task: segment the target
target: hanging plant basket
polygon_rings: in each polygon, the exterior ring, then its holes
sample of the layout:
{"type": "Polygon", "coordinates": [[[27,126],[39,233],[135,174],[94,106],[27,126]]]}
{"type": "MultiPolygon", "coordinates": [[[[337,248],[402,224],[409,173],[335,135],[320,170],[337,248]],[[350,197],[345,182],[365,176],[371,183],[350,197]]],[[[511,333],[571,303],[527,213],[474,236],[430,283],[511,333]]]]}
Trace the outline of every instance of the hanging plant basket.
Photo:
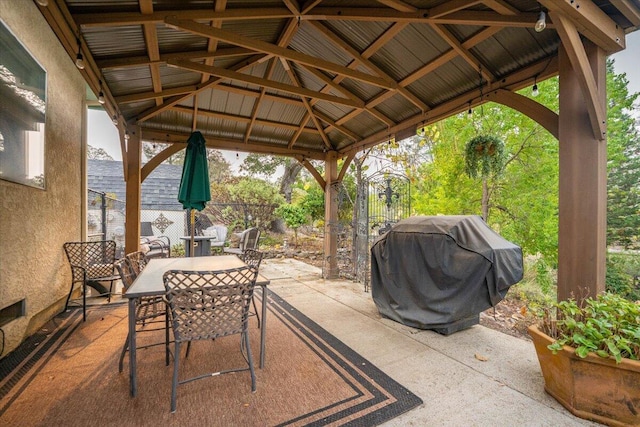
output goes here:
{"type": "Polygon", "coordinates": [[[504,150],[504,142],[500,139],[494,136],[484,135],[479,135],[468,142],[465,149],[465,172],[472,178],[480,177],[485,178],[492,174],[498,175],[503,171],[505,159],[504,150]]]}

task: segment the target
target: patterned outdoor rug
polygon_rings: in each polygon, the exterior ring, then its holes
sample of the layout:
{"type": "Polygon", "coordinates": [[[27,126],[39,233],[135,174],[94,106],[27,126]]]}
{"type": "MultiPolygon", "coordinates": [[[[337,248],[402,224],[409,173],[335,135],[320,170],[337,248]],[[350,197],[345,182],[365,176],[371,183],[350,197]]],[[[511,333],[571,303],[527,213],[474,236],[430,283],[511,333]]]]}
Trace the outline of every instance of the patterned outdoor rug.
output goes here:
{"type": "MultiPolygon", "coordinates": [[[[128,358],[123,373],[118,373],[118,358],[127,333],[127,309],[124,304],[91,308],[84,324],[80,310],[75,310],[57,317],[18,349],[0,361],[0,426],[35,426],[74,425],[83,426],[136,425],[259,426],[338,425],[371,426],[384,422],[419,405],[422,401],[275,294],[270,291],[267,330],[266,367],[258,370],[259,334],[255,319],[250,319],[251,343],[256,366],[257,392],[251,394],[249,373],[245,372],[203,379],[178,387],[177,413],[170,414],[170,399],[172,364],[165,366],[163,346],[138,351],[138,397],[129,397],[128,358]]],[[[242,365],[238,335],[209,342],[195,342],[188,358],[181,356],[181,378],[242,365]]],[[[138,334],[139,346],[147,340],[162,341],[163,332],[138,334]]]]}

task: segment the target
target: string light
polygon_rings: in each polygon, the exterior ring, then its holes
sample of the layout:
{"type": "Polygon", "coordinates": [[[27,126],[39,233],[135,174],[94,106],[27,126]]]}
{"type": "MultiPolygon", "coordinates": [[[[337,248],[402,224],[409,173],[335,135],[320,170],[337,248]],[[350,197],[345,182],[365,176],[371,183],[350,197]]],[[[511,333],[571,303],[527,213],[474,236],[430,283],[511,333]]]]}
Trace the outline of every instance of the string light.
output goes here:
{"type": "Polygon", "coordinates": [[[534,28],[536,32],[542,32],[546,27],[546,13],[542,9],[539,14],[534,28]]]}
{"type": "Polygon", "coordinates": [[[416,133],[416,135],[422,138],[423,137],[426,135],[426,131],[424,123],[424,120],[421,124],[421,126],[417,128],[416,133]]]}
{"type": "Polygon", "coordinates": [[[112,123],[116,126],[118,125],[118,115],[116,114],[114,114],[112,119],[112,123]]]}
{"type": "Polygon", "coordinates": [[[128,131],[125,131],[125,133],[124,137],[125,141],[128,141],[130,139],[130,135],[129,135],[128,131]]]}
{"type": "Polygon", "coordinates": [[[48,0],[36,0],[39,5],[43,7],[47,7],[48,5],[48,0]]]}
{"type": "Polygon", "coordinates": [[[104,93],[102,89],[102,82],[103,81],[99,80],[100,89],[98,98],[98,102],[101,104],[105,104],[106,101],[105,100],[104,93]]]}
{"type": "Polygon", "coordinates": [[[470,118],[473,114],[473,111],[471,106],[471,102],[469,102],[469,106],[468,113],[467,113],[470,118]]]}
{"type": "Polygon", "coordinates": [[[534,78],[534,84],[532,87],[532,95],[533,97],[537,97],[539,95],[539,91],[537,83],[537,78],[534,78]]]}
{"type": "Polygon", "coordinates": [[[78,51],[75,62],[76,67],[81,70],[85,68],[85,65],[83,56],[81,50],[81,43],[79,38],[77,38],[78,51]]]}

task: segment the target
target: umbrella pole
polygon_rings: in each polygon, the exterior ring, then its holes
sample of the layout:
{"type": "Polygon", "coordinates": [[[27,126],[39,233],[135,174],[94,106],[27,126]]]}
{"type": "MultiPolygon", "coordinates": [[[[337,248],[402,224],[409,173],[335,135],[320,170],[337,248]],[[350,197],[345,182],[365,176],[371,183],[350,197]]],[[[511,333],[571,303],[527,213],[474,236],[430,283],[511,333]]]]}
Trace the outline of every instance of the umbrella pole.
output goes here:
{"type": "Polygon", "coordinates": [[[190,212],[190,221],[191,225],[190,229],[191,233],[190,240],[190,256],[193,257],[195,256],[194,250],[195,246],[195,237],[194,239],[195,233],[195,209],[191,209],[190,212]]]}

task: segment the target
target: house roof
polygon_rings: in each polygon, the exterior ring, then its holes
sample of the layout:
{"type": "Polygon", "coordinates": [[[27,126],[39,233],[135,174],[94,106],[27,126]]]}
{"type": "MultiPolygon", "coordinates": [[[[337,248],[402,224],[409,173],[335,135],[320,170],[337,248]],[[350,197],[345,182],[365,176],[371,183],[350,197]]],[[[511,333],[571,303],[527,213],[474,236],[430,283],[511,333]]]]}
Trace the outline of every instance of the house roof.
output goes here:
{"type": "Polygon", "coordinates": [[[490,100],[493,94],[518,90],[557,74],[559,46],[568,44],[572,53],[582,54],[575,40],[588,40],[610,54],[625,48],[625,34],[640,26],[640,0],[459,0],[453,1],[431,0],[178,0],[55,0],[39,8],[73,61],[80,50],[87,66],[81,71],[95,93],[104,92],[107,112],[118,120],[122,137],[126,126],[138,125],[144,141],[184,143],[193,130],[201,131],[212,148],[287,155],[303,159],[325,159],[328,151],[344,157],[391,139],[413,135],[417,128],[490,100]],[[546,13],[546,29],[538,33],[533,29],[541,11],[546,13]]]}
{"type": "MultiPolygon", "coordinates": [[[[153,171],[141,185],[141,201],[142,209],[169,210],[183,210],[182,206],[178,201],[178,191],[181,179],[182,171],[182,165],[160,164],[153,171]]],[[[121,161],[88,159],[87,164],[88,189],[100,192],[114,194],[117,200],[126,201],[126,186],[123,176],[123,166],[121,161]]]]}

